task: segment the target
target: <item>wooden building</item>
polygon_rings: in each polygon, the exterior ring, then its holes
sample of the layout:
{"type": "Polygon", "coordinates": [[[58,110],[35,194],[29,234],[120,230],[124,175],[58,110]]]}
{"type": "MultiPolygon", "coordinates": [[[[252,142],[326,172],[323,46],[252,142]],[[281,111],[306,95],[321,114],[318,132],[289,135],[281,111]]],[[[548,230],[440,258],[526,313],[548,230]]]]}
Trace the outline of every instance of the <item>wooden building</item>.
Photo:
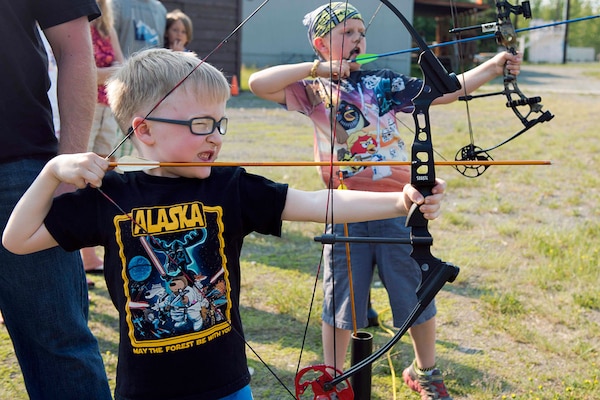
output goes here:
{"type": "MultiPolygon", "coordinates": [[[[420,16],[434,18],[436,23],[435,43],[443,43],[464,38],[472,37],[482,34],[476,30],[462,32],[459,37],[448,32],[453,27],[462,27],[476,25],[484,22],[479,19],[481,13],[490,7],[484,0],[468,1],[454,1],[456,22],[452,20],[449,0],[415,0],[415,16],[420,16]]],[[[461,44],[460,47],[456,46],[438,47],[433,50],[436,55],[449,71],[462,72],[461,69],[468,68],[478,50],[478,43],[475,41],[461,44]],[[466,64],[461,66],[459,63],[466,64]]]]}
{"type": "Polygon", "coordinates": [[[242,65],[240,32],[232,37],[218,49],[213,52],[216,48],[238,25],[241,20],[241,0],[177,0],[175,1],[161,1],[168,11],[179,9],[185,13],[192,19],[194,29],[193,39],[188,48],[197,53],[200,58],[204,58],[212,52],[207,61],[222,71],[229,78],[234,75],[238,75],[242,65]]]}

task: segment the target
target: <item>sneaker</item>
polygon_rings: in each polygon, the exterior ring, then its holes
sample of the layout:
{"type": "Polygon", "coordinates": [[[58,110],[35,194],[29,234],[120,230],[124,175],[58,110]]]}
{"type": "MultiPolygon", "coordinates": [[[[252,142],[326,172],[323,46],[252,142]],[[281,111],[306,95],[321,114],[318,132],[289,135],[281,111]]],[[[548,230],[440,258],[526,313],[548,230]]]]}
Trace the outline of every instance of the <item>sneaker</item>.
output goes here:
{"type": "Polygon", "coordinates": [[[432,375],[427,375],[419,373],[415,370],[414,363],[412,363],[409,367],[404,370],[402,374],[405,382],[413,391],[418,392],[421,396],[421,400],[452,400],[446,389],[441,372],[437,368],[432,371],[432,375]]]}

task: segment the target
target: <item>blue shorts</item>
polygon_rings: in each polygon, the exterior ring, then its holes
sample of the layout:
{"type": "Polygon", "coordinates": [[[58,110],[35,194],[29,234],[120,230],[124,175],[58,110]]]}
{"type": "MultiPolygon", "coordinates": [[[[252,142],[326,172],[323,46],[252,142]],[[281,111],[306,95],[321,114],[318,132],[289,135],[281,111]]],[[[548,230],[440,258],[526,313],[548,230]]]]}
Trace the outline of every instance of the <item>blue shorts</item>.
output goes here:
{"type": "MultiPolygon", "coordinates": [[[[393,316],[394,326],[399,327],[405,322],[417,303],[416,291],[421,281],[421,272],[419,266],[410,256],[412,246],[404,244],[386,244],[350,243],[350,249],[357,327],[362,329],[368,325],[367,313],[370,288],[376,265],[379,276],[387,291],[393,316]]],[[[326,245],[324,251],[324,297],[322,318],[325,323],[347,331],[353,329],[345,243],[338,243],[332,246],[326,245]],[[332,296],[335,289],[335,298],[332,296]],[[335,280],[333,284],[332,275],[335,280]],[[333,313],[335,307],[335,318],[333,313]]],[[[410,229],[405,226],[406,217],[348,224],[349,237],[388,237],[392,238],[409,237],[410,229]]],[[[432,301],[415,322],[416,325],[423,323],[434,317],[436,313],[435,301],[432,301]]],[[[336,224],[333,232],[339,236],[344,236],[344,224],[336,224]]],[[[332,232],[329,226],[327,232],[332,232]]]]}
{"type": "Polygon", "coordinates": [[[250,386],[249,384],[238,391],[219,400],[253,400],[253,395],[250,386]]]}

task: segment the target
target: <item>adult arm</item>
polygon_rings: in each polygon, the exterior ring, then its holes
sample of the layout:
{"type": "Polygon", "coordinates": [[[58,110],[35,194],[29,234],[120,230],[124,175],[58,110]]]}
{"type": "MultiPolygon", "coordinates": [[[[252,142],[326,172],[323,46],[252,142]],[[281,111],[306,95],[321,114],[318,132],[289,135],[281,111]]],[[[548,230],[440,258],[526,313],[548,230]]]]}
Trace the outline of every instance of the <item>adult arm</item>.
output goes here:
{"type": "Polygon", "coordinates": [[[86,151],[88,143],[96,101],[96,71],[92,47],[89,22],[86,16],[47,28],[43,31],[52,48],[58,66],[57,92],[61,129],[59,148],[59,154],[82,152],[86,151]]]}

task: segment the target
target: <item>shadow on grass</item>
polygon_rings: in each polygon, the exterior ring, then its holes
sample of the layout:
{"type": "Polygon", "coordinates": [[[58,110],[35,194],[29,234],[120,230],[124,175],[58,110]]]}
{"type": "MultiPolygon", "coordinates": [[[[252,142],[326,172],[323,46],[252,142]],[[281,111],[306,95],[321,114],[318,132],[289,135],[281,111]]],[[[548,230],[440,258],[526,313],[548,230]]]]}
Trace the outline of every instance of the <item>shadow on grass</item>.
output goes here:
{"type": "Polygon", "coordinates": [[[248,364],[254,372],[252,379],[252,387],[255,398],[264,399],[276,399],[293,398],[283,386],[294,392],[294,381],[299,360],[302,366],[319,363],[314,357],[314,349],[318,348],[320,353],[321,344],[319,327],[309,325],[305,339],[305,331],[306,321],[300,321],[290,315],[267,312],[250,307],[241,306],[240,310],[244,326],[244,332],[246,340],[253,348],[246,350],[249,357],[248,364]],[[280,366],[285,364],[286,368],[280,366]]]}
{"type": "MultiPolygon", "coordinates": [[[[247,340],[251,340],[259,343],[271,343],[276,342],[280,347],[300,349],[302,346],[306,322],[287,314],[275,313],[268,312],[251,307],[240,306],[240,311],[244,325],[244,330],[247,340]]],[[[321,333],[320,326],[315,326],[310,324],[307,332],[306,345],[312,348],[321,346],[321,333]]]]}
{"type": "Polygon", "coordinates": [[[251,384],[254,398],[259,399],[285,399],[287,398],[294,399],[294,386],[295,372],[274,367],[270,365],[269,369],[259,361],[249,359],[247,364],[253,373],[251,384]]]}
{"type": "Polygon", "coordinates": [[[454,282],[446,284],[443,288],[447,292],[464,297],[475,299],[480,299],[482,296],[494,294],[494,291],[489,288],[483,287],[478,286],[473,282],[463,280],[459,280],[454,282]]]}
{"type": "MultiPolygon", "coordinates": [[[[448,391],[456,398],[473,398],[468,396],[482,392],[491,393],[512,393],[516,388],[500,376],[486,374],[484,369],[475,368],[454,362],[448,359],[442,359],[437,363],[443,366],[444,370],[449,372],[444,378],[448,391]]],[[[498,396],[497,398],[505,398],[498,396]]]]}
{"type": "MultiPolygon", "coordinates": [[[[300,321],[288,315],[271,313],[248,307],[241,307],[246,338],[251,343],[258,354],[267,364],[268,368],[254,356],[250,355],[249,365],[254,371],[252,382],[253,391],[256,398],[281,399],[290,397],[288,392],[284,389],[278,379],[282,381],[284,385],[293,391],[295,374],[298,367],[304,332],[305,321],[300,321]],[[288,366],[282,369],[282,363],[288,366]]],[[[309,325],[299,368],[311,365],[322,364],[320,326],[309,325]]],[[[400,375],[402,370],[413,361],[411,341],[407,338],[397,343],[392,350],[392,355],[395,372],[400,375]]],[[[392,338],[388,333],[377,327],[361,329],[373,335],[374,352],[392,338]]],[[[391,372],[386,357],[382,357],[373,363],[371,367],[373,376],[390,376],[391,372]]],[[[374,393],[372,399],[387,399],[387,397],[379,397],[374,393]]]]}
{"type": "Polygon", "coordinates": [[[314,241],[314,237],[310,234],[306,233],[292,232],[285,232],[281,238],[257,234],[249,235],[244,242],[241,260],[258,262],[271,267],[275,267],[284,270],[289,270],[293,269],[303,273],[313,274],[315,270],[315,266],[320,262],[322,246],[314,241]]]}

